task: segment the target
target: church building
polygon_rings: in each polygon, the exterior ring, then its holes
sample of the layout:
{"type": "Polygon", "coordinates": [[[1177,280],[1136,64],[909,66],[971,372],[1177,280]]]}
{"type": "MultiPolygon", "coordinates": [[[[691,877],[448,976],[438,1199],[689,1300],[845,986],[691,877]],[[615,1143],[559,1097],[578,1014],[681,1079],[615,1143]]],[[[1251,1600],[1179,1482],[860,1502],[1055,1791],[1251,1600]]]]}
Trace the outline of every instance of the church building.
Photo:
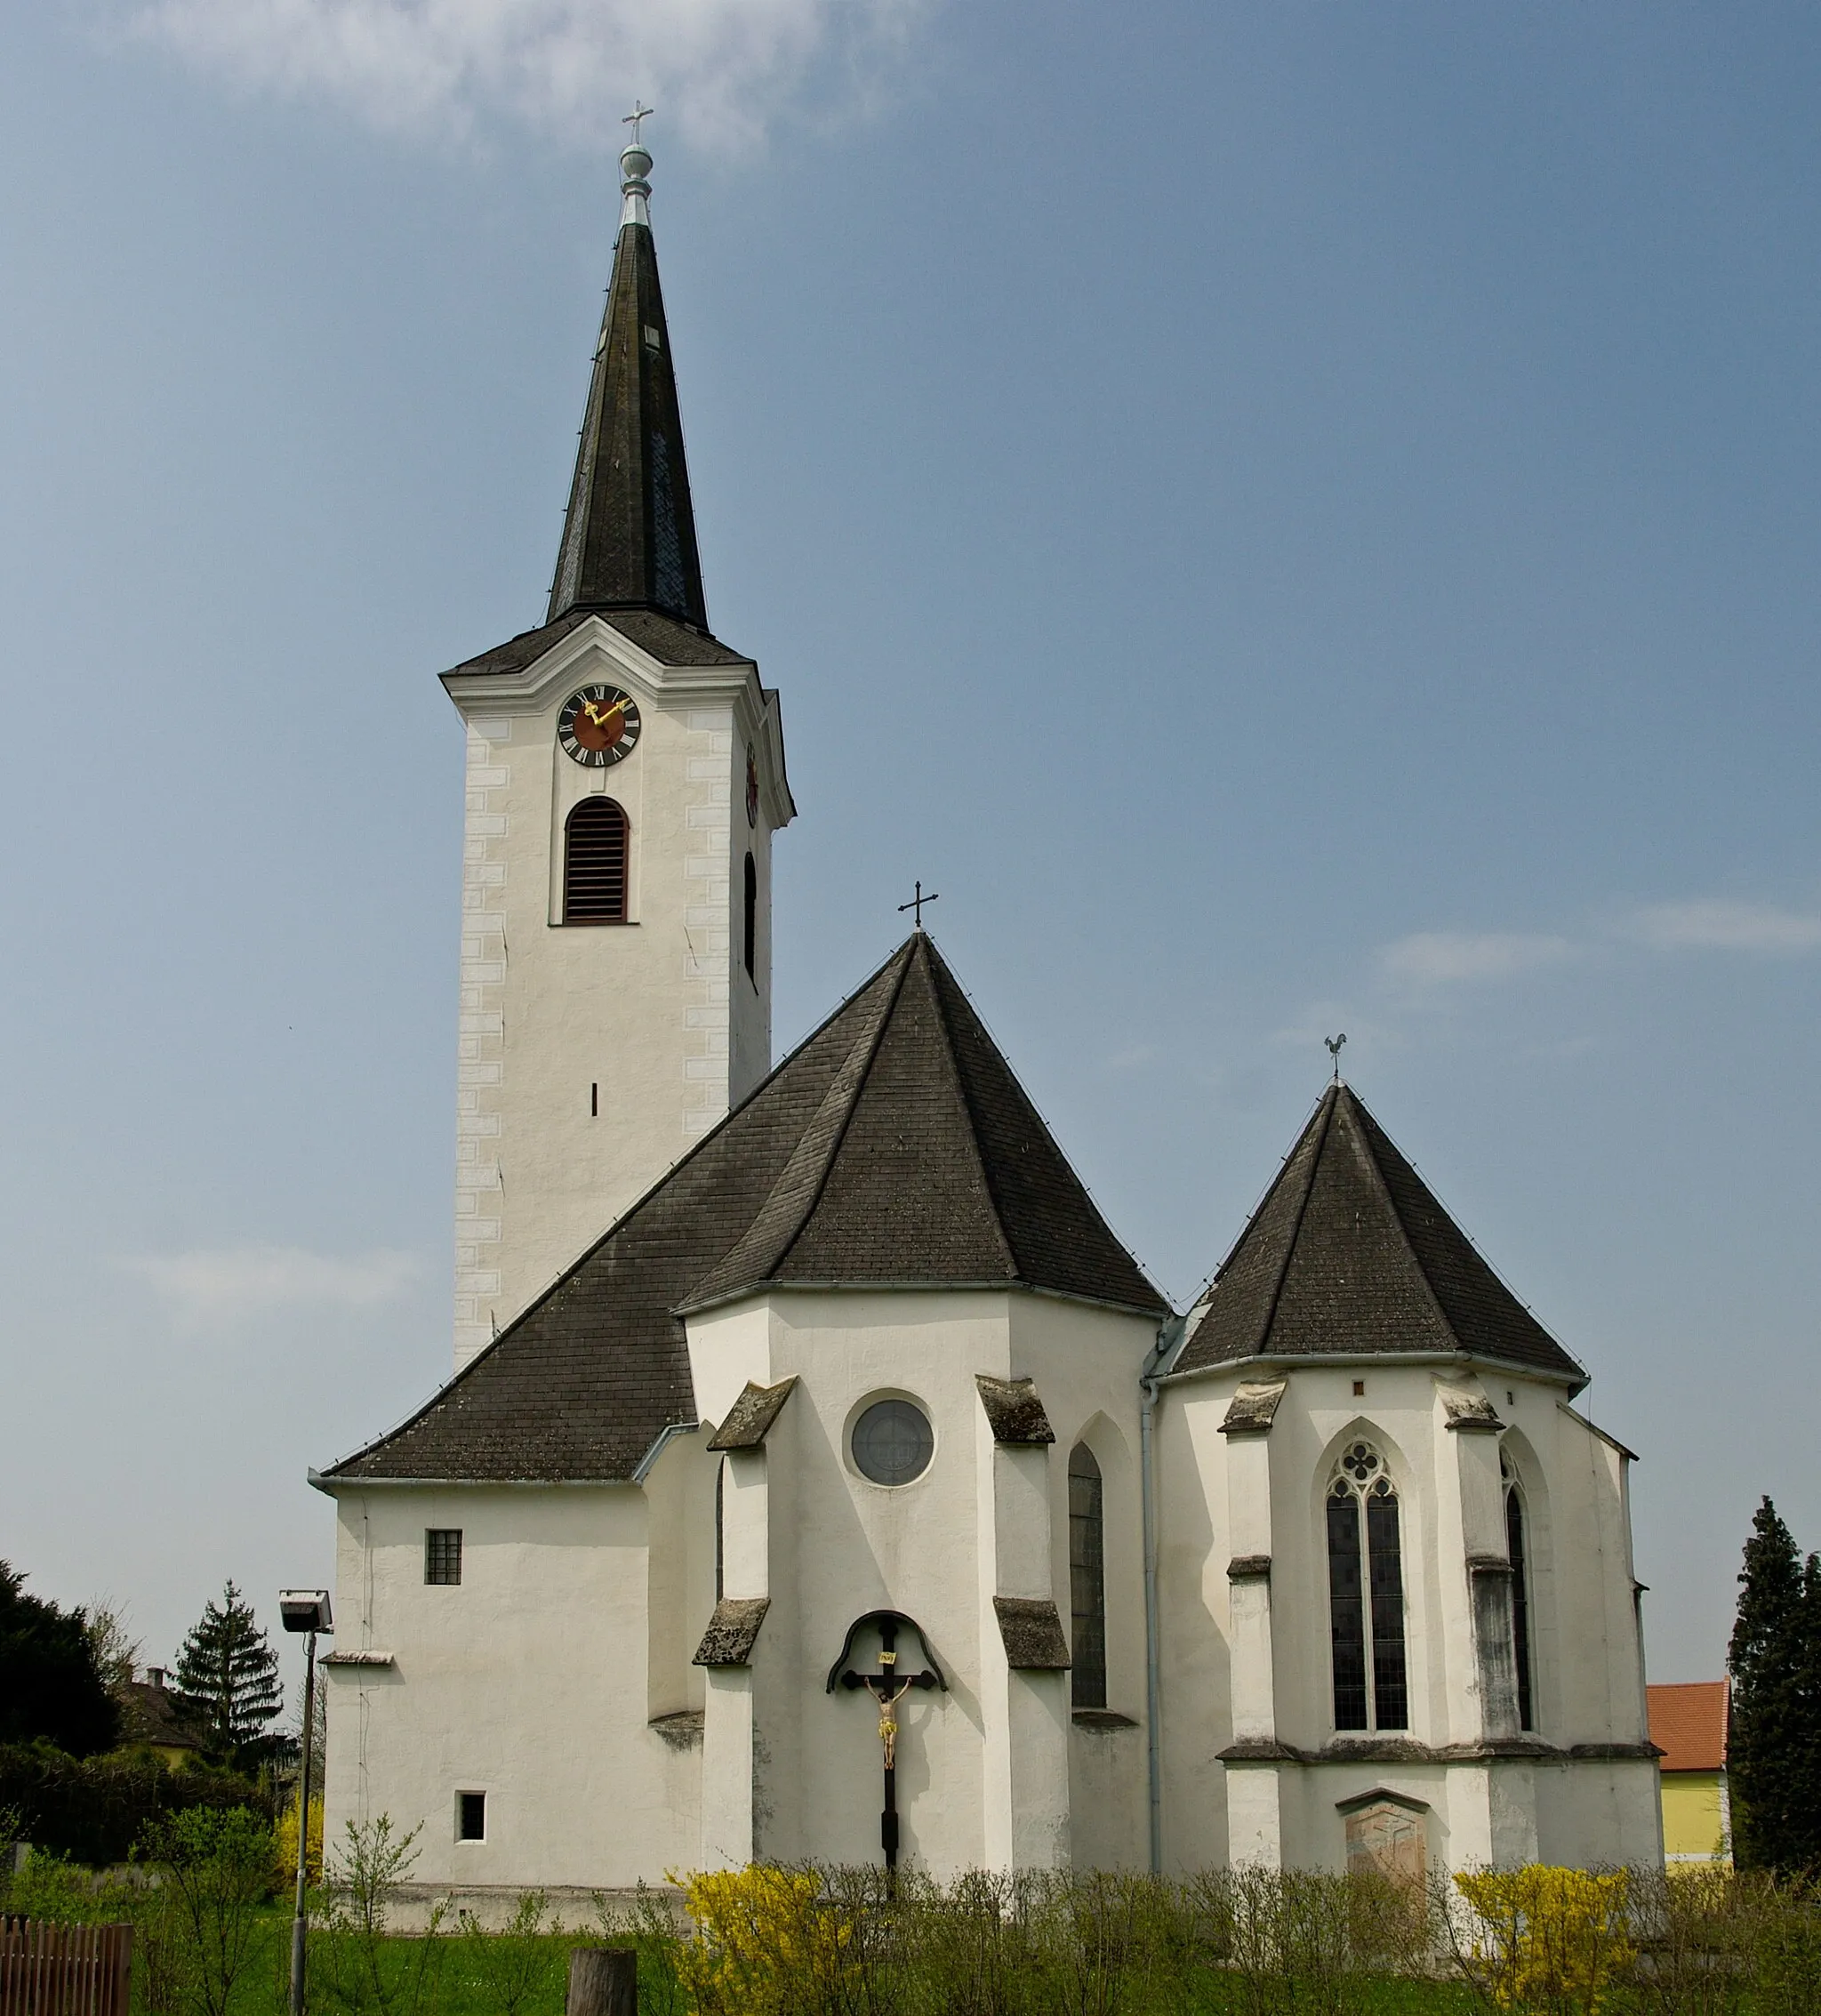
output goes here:
{"type": "Polygon", "coordinates": [[[1507,1289],[1348,1086],[1330,1085],[1198,1305],[1176,1314],[1103,1219],[935,943],[920,927],[781,1064],[771,1062],[771,846],[793,816],[778,693],[710,630],[648,205],[651,156],[638,141],[622,155],[623,214],[546,622],[442,675],[466,727],[453,1377],[411,1419],[310,1480],[337,1504],[337,1647],[329,1659],[328,1828],[383,1815],[419,1833],[419,1881],[471,1892],[607,1891],[762,1859],[1007,1869],[1655,1863],[1663,1851],[1623,1449],[1573,1407],[1588,1375],[1507,1289]]]}

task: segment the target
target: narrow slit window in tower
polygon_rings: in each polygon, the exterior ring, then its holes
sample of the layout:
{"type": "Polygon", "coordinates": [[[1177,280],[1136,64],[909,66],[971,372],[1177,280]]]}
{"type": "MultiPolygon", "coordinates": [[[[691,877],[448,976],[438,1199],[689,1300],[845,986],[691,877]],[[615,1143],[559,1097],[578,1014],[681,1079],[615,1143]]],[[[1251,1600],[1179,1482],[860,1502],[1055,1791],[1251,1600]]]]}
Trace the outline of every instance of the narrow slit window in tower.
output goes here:
{"type": "Polygon", "coordinates": [[[756,986],[756,951],[758,888],[757,870],[752,854],[749,850],[744,862],[743,960],[746,972],[756,986]]]}

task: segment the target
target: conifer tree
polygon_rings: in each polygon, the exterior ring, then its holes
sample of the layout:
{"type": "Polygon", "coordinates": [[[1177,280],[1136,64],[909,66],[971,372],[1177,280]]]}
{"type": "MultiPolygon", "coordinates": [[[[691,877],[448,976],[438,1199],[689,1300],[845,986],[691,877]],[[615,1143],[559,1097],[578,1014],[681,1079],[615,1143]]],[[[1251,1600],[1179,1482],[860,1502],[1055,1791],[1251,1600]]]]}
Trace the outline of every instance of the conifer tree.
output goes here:
{"type": "Polygon", "coordinates": [[[1767,1496],[1754,1516],[1753,1535],[1745,1548],[1740,1597],[1728,1659],[1733,1683],[1728,1757],[1735,1856],[1739,1866],[1788,1874],[1821,1866],[1821,1563],[1812,1554],[1805,1563],[1791,1533],[1767,1496]]]}
{"type": "Polygon", "coordinates": [[[258,1761],[273,1745],[267,1730],[285,1705],[277,1658],[253,1611],[231,1579],[226,1585],[221,1603],[208,1602],[202,1618],[186,1637],[176,1664],[176,1690],[185,1711],[212,1750],[241,1767],[258,1761]]]}

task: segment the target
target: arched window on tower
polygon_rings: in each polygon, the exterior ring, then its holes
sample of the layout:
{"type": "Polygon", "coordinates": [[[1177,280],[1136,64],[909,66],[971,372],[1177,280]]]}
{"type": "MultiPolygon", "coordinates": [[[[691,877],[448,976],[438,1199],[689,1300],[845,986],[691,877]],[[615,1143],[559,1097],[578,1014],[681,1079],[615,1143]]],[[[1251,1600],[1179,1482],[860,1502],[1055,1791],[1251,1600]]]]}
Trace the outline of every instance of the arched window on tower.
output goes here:
{"type": "Polygon", "coordinates": [[[1512,1571],[1512,1626],[1520,1728],[1528,1731],[1535,1728],[1526,1520],[1520,1488],[1507,1459],[1502,1458],[1507,1542],[1512,1571]]]}
{"type": "Polygon", "coordinates": [[[563,920],[566,925],[626,922],[630,824],[623,808],[611,799],[592,794],[582,799],[570,813],[566,825],[563,892],[563,920]]]}
{"type": "Polygon", "coordinates": [[[1339,1462],[1326,1498],[1335,1726],[1339,1730],[1402,1730],[1409,1726],[1399,1503],[1380,1454],[1363,1440],[1348,1445],[1339,1462]]]}
{"type": "Polygon", "coordinates": [[[1103,1494],[1102,1473],[1091,1451],[1084,1443],[1074,1448],[1069,1461],[1070,1550],[1071,1596],[1071,1704],[1074,1709],[1103,1709],[1106,1706],[1106,1657],[1103,1494]]]}
{"type": "Polygon", "coordinates": [[[743,907],[743,960],[745,969],[756,985],[756,951],[758,891],[758,876],[753,855],[749,850],[745,855],[743,907]]]}

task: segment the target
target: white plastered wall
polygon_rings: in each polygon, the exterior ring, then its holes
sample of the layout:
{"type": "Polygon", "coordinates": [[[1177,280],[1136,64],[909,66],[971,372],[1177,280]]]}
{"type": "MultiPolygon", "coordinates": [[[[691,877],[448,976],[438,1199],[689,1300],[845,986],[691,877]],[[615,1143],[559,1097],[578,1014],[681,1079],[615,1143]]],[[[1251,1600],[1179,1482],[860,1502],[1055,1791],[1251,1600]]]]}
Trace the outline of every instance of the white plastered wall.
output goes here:
{"type": "Polygon", "coordinates": [[[571,1264],[769,1069],[771,833],[791,816],[778,720],[750,667],[665,667],[598,621],[589,621],[521,673],[452,675],[447,683],[468,727],[458,1090],[456,1217],[456,1365],[466,1361],[571,1264]],[[576,804],[592,792],[614,797],[630,817],[629,920],[624,925],[565,926],[560,910],[564,827],[576,804]],[[571,693],[597,680],[630,692],[640,708],[641,735],[631,754],[606,771],[574,764],[557,743],[556,719],[571,693]],[[751,977],[743,962],[744,860],[751,851],[758,881],[756,956],[751,977]],[[746,764],[750,749],[760,783],[756,820],[747,820],[746,764]]]}
{"type": "MultiPolygon", "coordinates": [[[[1086,1859],[1135,1862],[1143,1856],[1144,1770],[1142,1726],[1105,1739],[1085,1764],[1075,1759],[1066,1675],[1008,1671],[991,1599],[996,1594],[1047,1595],[1069,1621],[1066,1456],[1085,1426],[1107,1478],[1110,1684],[1142,1715],[1143,1642],[1136,1466],[1136,1371],[1154,1333],[1150,1322],[1044,1297],[1000,1293],[782,1290],[689,1320],[690,1347],[699,1402],[706,1418],[722,1419],[744,1384],[799,1380],[753,1465],[762,1465],[768,1610],[750,1670],[709,1684],[703,1811],[729,1817],[705,1847],[718,1859],[738,1859],[742,1771],[751,1770],[752,1853],[870,1862],[879,1855],[880,1758],[876,1712],[864,1696],[824,1685],[851,1621],[872,1610],[900,1610],[926,1627],[950,1689],[910,1693],[901,1705],[898,1782],[902,1859],[945,1874],[973,1866],[1056,1866],[1071,1859],[1070,1808],[1098,1757],[1110,1805],[1087,1823],[1086,1859]],[[915,1399],[931,1417],[936,1446],[929,1469],[910,1485],[881,1488],[854,1472],[846,1440],[854,1417],[871,1400],[895,1393],[915,1399]],[[994,1445],[975,1385],[975,1375],[1033,1377],[1059,1436],[1054,1450],[994,1445]],[[729,1741],[717,1743],[717,1712],[724,1713],[729,1741]],[[718,1767],[736,1776],[718,1787],[718,1767]]],[[[908,1638],[900,1650],[907,1668],[921,1664],[922,1651],[908,1638]]]]}
{"type": "Polygon", "coordinates": [[[1235,1859],[1337,1868],[1345,1861],[1341,1802],[1383,1787],[1425,1803],[1431,1858],[1453,1866],[1546,1858],[1570,1862],[1650,1861],[1660,1851],[1649,1760],[1621,1754],[1646,1738],[1623,1455],[1563,1405],[1560,1386],[1498,1370],[1365,1361],[1294,1367],[1268,1436],[1223,1436],[1219,1430],[1239,1384],[1284,1376],[1258,1367],[1165,1384],[1158,1419],[1166,1867],[1184,1870],[1235,1859]],[[1322,1498],[1337,1448],[1357,1433],[1382,1451],[1400,1495],[1410,1702],[1409,1724],[1371,1755],[1345,1754],[1372,1739],[1333,1728],[1322,1498]],[[1476,1652],[1469,1558],[1504,1554],[1496,1436],[1450,1429],[1442,1386],[1488,1401],[1505,1423],[1528,1514],[1536,1730],[1520,1734],[1489,1714],[1476,1652]],[[1233,1556],[1269,1551],[1270,1683],[1255,1672],[1259,1586],[1226,1579],[1233,1556]],[[1330,1761],[1218,1761],[1239,1739],[1330,1761]],[[1540,1755],[1487,1755],[1487,1745],[1512,1739],[1540,1755]]]}
{"type": "MultiPolygon", "coordinates": [[[[420,1827],[415,1881],[444,1887],[616,1889],[694,1863],[699,1833],[700,1748],[670,1740],[651,1726],[651,1504],[638,1486],[342,1488],[338,1496],[337,1653],[389,1654],[388,1666],[334,1664],[325,1669],[329,1719],[325,1820],[333,1839],[345,1822],[389,1815],[399,1833],[420,1827]],[[462,1581],[453,1587],[424,1582],[424,1535],[429,1527],[462,1530],[462,1581]],[[456,1841],[456,1794],[486,1794],[486,1840],[456,1841]]],[[[678,1586],[670,1600],[705,1620],[707,1591],[678,1586]]],[[[686,1467],[693,1452],[674,1448],[664,1458],[686,1467]]],[[[681,1545],[700,1562],[700,1536],[681,1545]]]]}

